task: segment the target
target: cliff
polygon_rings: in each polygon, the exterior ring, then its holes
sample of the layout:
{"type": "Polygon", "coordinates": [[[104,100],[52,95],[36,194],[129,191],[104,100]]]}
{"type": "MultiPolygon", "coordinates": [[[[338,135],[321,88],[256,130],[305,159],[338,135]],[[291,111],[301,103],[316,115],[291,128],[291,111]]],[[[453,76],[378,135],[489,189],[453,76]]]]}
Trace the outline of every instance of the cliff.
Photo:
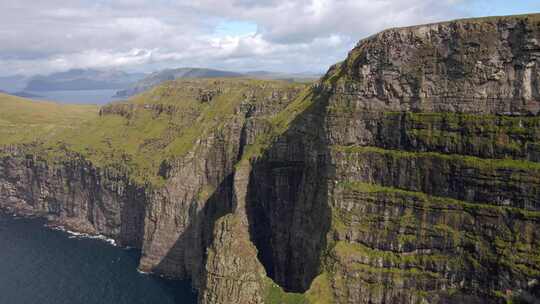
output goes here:
{"type": "Polygon", "coordinates": [[[31,144],[6,147],[0,155],[0,207],[13,212],[47,216],[51,221],[74,229],[104,234],[142,250],[140,269],[173,277],[191,279],[202,303],[504,303],[508,301],[535,301],[540,277],[540,167],[539,163],[540,43],[540,14],[465,20],[388,30],[361,41],[341,64],[334,65],[320,81],[311,85],[237,79],[173,81],[127,101],[102,107],[97,118],[31,144]]]}

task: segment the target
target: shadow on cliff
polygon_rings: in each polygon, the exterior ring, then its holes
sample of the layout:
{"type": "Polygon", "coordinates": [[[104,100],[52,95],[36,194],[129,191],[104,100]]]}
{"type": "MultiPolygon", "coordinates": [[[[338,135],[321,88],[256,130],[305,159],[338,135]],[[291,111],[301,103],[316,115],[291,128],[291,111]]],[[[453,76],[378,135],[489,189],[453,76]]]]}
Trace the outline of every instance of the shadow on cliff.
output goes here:
{"type": "MultiPolygon", "coordinates": [[[[214,224],[220,217],[233,212],[233,185],[234,175],[231,173],[222,179],[220,184],[205,202],[203,208],[197,211],[195,204],[192,204],[189,211],[190,223],[186,229],[181,233],[175,243],[168,252],[156,266],[152,270],[154,273],[161,274],[191,281],[193,288],[197,290],[201,281],[206,260],[206,249],[212,244],[214,224]]],[[[185,299],[179,299],[178,303],[185,303],[185,299]]]]}
{"type": "MultiPolygon", "coordinates": [[[[253,161],[249,181],[246,205],[251,240],[258,249],[258,257],[265,268],[268,276],[287,291],[303,292],[309,288],[313,280],[321,271],[321,257],[326,248],[326,237],[331,225],[331,210],[328,204],[328,182],[332,172],[330,165],[329,152],[324,125],[328,97],[316,93],[317,98],[310,107],[301,113],[291,122],[287,131],[278,138],[257,160],[253,161]]],[[[206,260],[206,249],[212,244],[214,223],[221,217],[234,211],[234,171],[222,179],[218,187],[198,212],[192,205],[190,212],[191,223],[178,238],[166,255],[153,270],[156,273],[170,273],[172,269],[178,278],[191,278],[195,289],[200,284],[206,260]]],[[[245,135],[242,131],[243,135],[240,141],[240,159],[245,143],[245,135]]]]}
{"type": "Polygon", "coordinates": [[[145,210],[147,199],[146,194],[144,189],[131,184],[126,185],[126,197],[122,205],[120,216],[121,218],[121,225],[119,242],[121,246],[127,246],[137,248],[142,248],[144,235],[144,230],[145,210]]]}
{"type": "Polygon", "coordinates": [[[258,257],[266,269],[267,275],[285,290],[291,292],[304,292],[309,288],[313,280],[321,271],[321,257],[326,248],[326,237],[331,225],[331,211],[328,200],[328,183],[331,175],[330,156],[325,129],[326,108],[328,104],[328,96],[324,93],[314,93],[314,101],[311,106],[297,116],[286,131],[252,164],[246,205],[251,238],[258,250],[258,257]]]}

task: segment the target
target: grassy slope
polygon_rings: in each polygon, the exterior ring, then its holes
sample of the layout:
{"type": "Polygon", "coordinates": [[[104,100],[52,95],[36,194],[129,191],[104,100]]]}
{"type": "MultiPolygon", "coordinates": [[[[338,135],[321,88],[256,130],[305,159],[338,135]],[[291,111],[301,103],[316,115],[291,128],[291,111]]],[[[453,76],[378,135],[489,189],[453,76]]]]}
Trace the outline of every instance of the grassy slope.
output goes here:
{"type": "Polygon", "coordinates": [[[121,165],[128,170],[134,179],[140,182],[148,182],[159,185],[162,181],[158,174],[161,163],[165,160],[181,157],[195,148],[197,140],[203,139],[213,132],[223,129],[225,124],[241,116],[238,111],[241,104],[266,102],[274,90],[302,90],[306,84],[290,83],[279,81],[270,81],[239,79],[198,79],[196,80],[180,80],[167,83],[124,102],[113,104],[112,108],[117,109],[125,106],[129,115],[107,114],[88,120],[79,127],[59,133],[46,143],[45,147],[54,150],[59,147],[66,147],[85,156],[97,166],[121,165]],[[220,92],[209,102],[201,102],[198,98],[200,94],[216,90],[220,92]],[[152,110],[151,106],[162,106],[168,109],[173,109],[171,113],[152,110]]]}
{"type": "Polygon", "coordinates": [[[13,144],[28,143],[36,141],[44,141],[66,130],[76,128],[81,124],[96,117],[98,113],[98,107],[94,105],[65,105],[49,102],[38,102],[0,93],[0,146],[13,144]]]}

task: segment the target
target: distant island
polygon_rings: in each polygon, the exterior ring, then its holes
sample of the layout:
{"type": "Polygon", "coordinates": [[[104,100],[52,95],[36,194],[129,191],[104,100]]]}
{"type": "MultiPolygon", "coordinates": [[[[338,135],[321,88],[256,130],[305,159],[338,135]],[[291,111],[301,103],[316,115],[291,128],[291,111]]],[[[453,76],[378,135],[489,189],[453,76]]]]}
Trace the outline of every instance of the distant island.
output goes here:
{"type": "Polygon", "coordinates": [[[146,91],[166,81],[168,81],[185,78],[207,78],[230,77],[232,78],[245,76],[243,74],[234,72],[200,68],[180,68],[176,69],[168,69],[153,73],[121,90],[116,93],[115,97],[129,97],[146,91]]]}
{"type": "Polygon", "coordinates": [[[19,91],[21,92],[15,92],[10,94],[12,95],[25,98],[43,98],[44,96],[27,92],[23,91],[19,91]]]}
{"type": "Polygon", "coordinates": [[[282,80],[293,82],[315,81],[323,74],[313,73],[289,73],[265,71],[257,71],[239,72],[206,68],[181,67],[173,69],[165,69],[148,74],[142,73],[133,73],[116,70],[76,69],[45,75],[26,76],[18,75],[0,77],[0,90],[5,93],[9,93],[16,96],[28,98],[39,98],[47,96],[46,92],[65,91],[85,91],[112,90],[116,91],[109,97],[116,98],[127,98],[144,92],[165,82],[179,79],[216,78],[249,78],[271,80],[282,80]]]}
{"type": "Polygon", "coordinates": [[[141,93],[159,85],[165,82],[180,79],[195,78],[249,78],[273,80],[300,81],[310,80],[310,81],[318,79],[321,75],[313,73],[312,74],[308,73],[303,74],[299,73],[294,73],[290,74],[284,73],[264,71],[237,72],[202,68],[178,68],[176,69],[168,69],[152,73],[146,77],[124,89],[117,92],[114,97],[130,97],[141,93]]]}
{"type": "Polygon", "coordinates": [[[23,91],[37,92],[42,91],[56,91],[79,90],[93,90],[116,89],[124,88],[137,81],[143,78],[145,74],[137,73],[130,73],[113,70],[105,71],[89,69],[75,69],[65,72],[56,73],[46,76],[36,76],[31,78],[23,91]]]}

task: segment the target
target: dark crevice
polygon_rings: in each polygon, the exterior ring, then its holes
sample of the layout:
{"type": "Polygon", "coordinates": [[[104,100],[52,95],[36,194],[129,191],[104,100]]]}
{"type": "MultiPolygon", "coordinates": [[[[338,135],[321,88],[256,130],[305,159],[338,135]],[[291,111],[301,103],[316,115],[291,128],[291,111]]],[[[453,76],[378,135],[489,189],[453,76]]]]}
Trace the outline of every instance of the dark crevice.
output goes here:
{"type": "MultiPolygon", "coordinates": [[[[215,223],[220,217],[233,212],[233,186],[234,176],[231,174],[224,178],[220,184],[206,201],[203,208],[198,211],[196,205],[190,206],[190,213],[194,213],[191,217],[190,225],[184,230],[175,243],[161,260],[159,264],[153,268],[153,272],[160,274],[166,274],[170,272],[174,269],[180,270],[179,273],[192,274],[191,279],[198,280],[203,271],[206,261],[206,249],[210,246],[213,239],[213,230],[215,223]],[[199,234],[201,237],[194,237],[199,234]]],[[[201,282],[198,281],[191,282],[196,285],[201,282]]],[[[182,277],[182,279],[187,279],[190,277],[182,277]]]]}
{"type": "Polygon", "coordinates": [[[245,146],[247,142],[247,129],[246,131],[248,121],[245,121],[242,125],[242,127],[240,135],[239,146],[239,150],[237,158],[237,162],[238,161],[242,158],[244,152],[245,146]]]}
{"type": "Polygon", "coordinates": [[[268,275],[287,292],[305,292],[310,286],[313,280],[321,271],[321,257],[326,248],[326,236],[330,228],[331,213],[327,197],[328,193],[327,182],[329,173],[328,146],[324,130],[327,98],[322,94],[317,96],[310,107],[294,119],[288,130],[275,141],[252,165],[246,204],[251,239],[258,250],[258,257],[268,275]]]}

